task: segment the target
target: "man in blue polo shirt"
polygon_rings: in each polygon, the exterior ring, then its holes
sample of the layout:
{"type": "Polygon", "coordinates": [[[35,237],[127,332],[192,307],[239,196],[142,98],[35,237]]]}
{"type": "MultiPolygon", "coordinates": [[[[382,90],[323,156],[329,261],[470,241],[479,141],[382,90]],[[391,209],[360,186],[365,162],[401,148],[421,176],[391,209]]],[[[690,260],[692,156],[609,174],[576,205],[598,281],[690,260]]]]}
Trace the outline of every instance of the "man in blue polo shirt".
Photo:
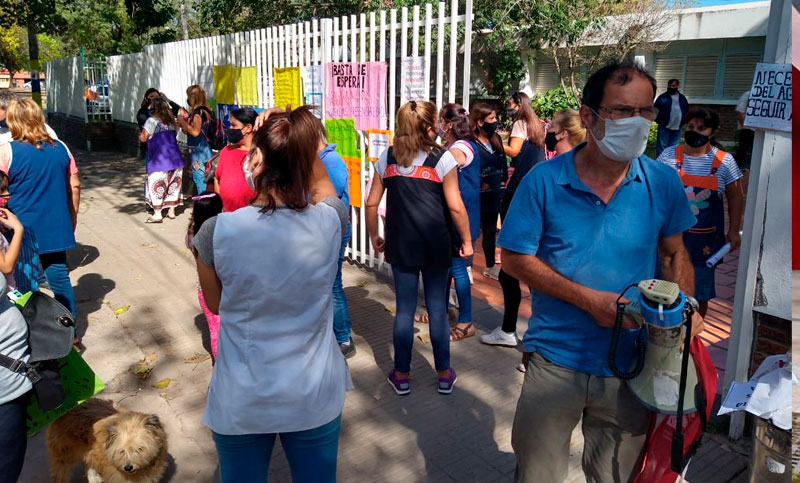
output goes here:
{"type": "MultiPolygon", "coordinates": [[[[629,284],[653,277],[657,260],[666,279],[677,282],[686,294],[694,294],[693,268],[682,242],[682,233],[696,223],[677,173],[643,156],[650,127],[658,112],[653,105],[656,81],[637,64],[611,62],[589,77],[583,92],[580,116],[590,134],[586,143],[546,163],[540,163],[521,181],[499,237],[504,271],[532,287],[532,314],[523,342],[527,369],[511,435],[521,482],[560,482],[567,477],[570,435],[581,418],[585,444],[582,463],[588,481],[627,481],[634,470],[648,432],[650,412],[633,397],[624,382],[613,376],[607,361],[617,297],[629,284]]],[[[634,330],[624,332],[617,353],[617,367],[629,367],[633,357],[634,330]]],[[[702,318],[695,316],[692,334],[702,331],[702,318]]],[[[632,330],[634,323],[626,319],[624,327],[632,330]]]]}

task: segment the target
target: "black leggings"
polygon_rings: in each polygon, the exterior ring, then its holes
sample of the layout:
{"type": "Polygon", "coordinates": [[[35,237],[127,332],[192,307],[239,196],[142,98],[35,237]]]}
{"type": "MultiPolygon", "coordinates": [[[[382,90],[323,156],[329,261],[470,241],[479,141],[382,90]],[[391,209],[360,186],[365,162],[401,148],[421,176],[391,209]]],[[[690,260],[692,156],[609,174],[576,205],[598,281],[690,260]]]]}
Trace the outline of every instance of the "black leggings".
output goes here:
{"type": "MultiPolygon", "coordinates": [[[[498,279],[502,289],[504,302],[504,315],[503,319],[502,330],[507,333],[516,332],[516,327],[520,303],[521,303],[521,291],[519,281],[505,272],[501,269],[499,273],[498,279]]],[[[504,221],[512,196],[507,194],[503,200],[500,213],[501,223],[504,221]]]]}
{"type": "Polygon", "coordinates": [[[498,212],[481,212],[482,249],[483,249],[486,261],[486,268],[492,268],[495,264],[495,250],[497,227],[497,222],[498,212]]]}

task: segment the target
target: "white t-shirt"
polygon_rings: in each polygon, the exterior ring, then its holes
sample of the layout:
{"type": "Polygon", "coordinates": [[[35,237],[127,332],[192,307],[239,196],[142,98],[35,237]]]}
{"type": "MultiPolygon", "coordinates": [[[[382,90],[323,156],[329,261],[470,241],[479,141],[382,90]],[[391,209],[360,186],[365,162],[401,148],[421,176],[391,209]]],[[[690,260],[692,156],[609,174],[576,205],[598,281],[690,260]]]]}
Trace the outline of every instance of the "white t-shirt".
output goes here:
{"type": "Polygon", "coordinates": [[[452,144],[447,148],[451,149],[455,149],[465,154],[465,161],[461,168],[465,168],[471,164],[474,158],[475,154],[472,148],[468,142],[463,140],[458,140],[452,144]]]}
{"type": "MultiPolygon", "coordinates": [[[[143,129],[147,131],[150,136],[151,136],[155,133],[157,128],[159,124],[159,120],[153,117],[149,117],[143,126],[143,129]]],[[[170,130],[174,130],[174,127],[168,126],[165,124],[161,123],[161,125],[166,127],[170,130]]]]}
{"type": "MultiPolygon", "coordinates": [[[[439,160],[435,168],[440,180],[444,180],[445,175],[458,166],[456,160],[449,151],[445,151],[439,160]]],[[[410,166],[407,167],[397,164],[397,170],[402,175],[408,175],[412,173],[414,167],[423,165],[428,155],[424,151],[420,150],[410,166]]],[[[387,164],[388,149],[382,153],[378,161],[374,165],[376,173],[383,179],[387,164]]]]}
{"type": "Polygon", "coordinates": [[[527,140],[528,138],[527,123],[521,119],[514,122],[510,136],[511,137],[522,138],[520,139],[527,140]]]}
{"type": "MultiPolygon", "coordinates": [[[[741,178],[742,174],[734,158],[730,153],[726,153],[721,165],[717,171],[718,187],[718,191],[720,195],[725,194],[726,186],[741,178]]],[[[690,175],[705,176],[709,174],[714,158],[718,150],[715,146],[706,155],[697,157],[684,154],[684,171],[690,175]]],[[[675,168],[676,164],[675,155],[675,145],[665,149],[658,158],[658,161],[675,168]]]]}
{"type": "Polygon", "coordinates": [[[666,127],[667,129],[674,130],[679,130],[681,126],[682,113],[680,107],[680,99],[679,94],[670,95],[672,100],[669,122],[666,127]]]}

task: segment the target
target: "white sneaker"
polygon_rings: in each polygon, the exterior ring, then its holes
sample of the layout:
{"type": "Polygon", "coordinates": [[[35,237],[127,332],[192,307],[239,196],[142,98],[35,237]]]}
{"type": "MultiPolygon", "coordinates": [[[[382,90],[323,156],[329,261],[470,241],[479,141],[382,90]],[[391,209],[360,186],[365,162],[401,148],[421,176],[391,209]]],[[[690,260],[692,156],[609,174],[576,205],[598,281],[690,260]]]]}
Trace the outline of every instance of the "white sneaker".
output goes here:
{"type": "Polygon", "coordinates": [[[480,341],[485,344],[494,345],[501,345],[511,347],[516,347],[517,341],[516,333],[507,333],[503,331],[501,327],[496,327],[493,331],[480,337],[480,341]]]}
{"type": "Polygon", "coordinates": [[[497,265],[493,266],[493,267],[485,269],[483,273],[483,276],[494,280],[498,280],[500,267],[497,265]]]}
{"type": "Polygon", "coordinates": [[[468,277],[470,281],[470,285],[474,285],[474,281],[473,276],[472,266],[468,266],[467,269],[468,277]]]}

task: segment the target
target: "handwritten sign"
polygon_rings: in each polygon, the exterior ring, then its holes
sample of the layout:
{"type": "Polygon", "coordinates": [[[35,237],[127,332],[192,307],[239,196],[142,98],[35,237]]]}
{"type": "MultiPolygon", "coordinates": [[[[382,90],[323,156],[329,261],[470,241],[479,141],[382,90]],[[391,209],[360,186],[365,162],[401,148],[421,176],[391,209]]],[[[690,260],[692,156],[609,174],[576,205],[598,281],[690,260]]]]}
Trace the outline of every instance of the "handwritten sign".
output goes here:
{"type": "Polygon", "coordinates": [[[235,100],[236,90],[236,68],[231,65],[219,65],[213,67],[213,71],[215,98],[218,103],[227,104],[233,104],[237,101],[235,100]]]}
{"type": "Polygon", "coordinates": [[[426,87],[424,84],[424,74],[425,58],[421,56],[417,57],[407,57],[402,59],[401,70],[401,87],[400,91],[401,99],[401,105],[406,103],[411,100],[424,100],[426,95],[426,87]]]}
{"type": "Polygon", "coordinates": [[[237,90],[238,104],[242,106],[254,106],[258,105],[258,75],[256,66],[251,66],[247,67],[241,67],[237,69],[237,90]]]}
{"type": "Polygon", "coordinates": [[[374,130],[370,129],[366,131],[368,139],[368,160],[371,162],[377,162],[382,154],[391,144],[391,131],[385,130],[374,130]]]}
{"type": "Polygon", "coordinates": [[[316,107],[311,112],[321,120],[322,116],[321,105],[322,107],[322,76],[323,72],[321,64],[320,65],[306,66],[301,68],[301,73],[303,85],[304,99],[305,105],[316,107]]]}
{"type": "Polygon", "coordinates": [[[361,208],[362,204],[361,183],[361,179],[362,161],[360,157],[342,156],[342,158],[347,166],[349,185],[348,187],[351,207],[361,208]]]}
{"type": "Polygon", "coordinates": [[[357,130],[376,129],[384,129],[388,120],[388,113],[386,105],[387,90],[386,83],[387,65],[383,62],[368,62],[364,63],[325,63],[325,114],[327,119],[353,119],[357,130]]]}
{"type": "Polygon", "coordinates": [[[197,84],[201,86],[204,90],[207,98],[215,98],[214,73],[213,66],[197,66],[196,68],[197,84]]]}
{"type": "Polygon", "coordinates": [[[230,128],[230,112],[238,108],[240,106],[233,104],[225,104],[217,103],[217,119],[221,120],[225,128],[230,128]]]}
{"type": "Polygon", "coordinates": [[[780,64],[758,63],[756,69],[745,114],[745,127],[784,131],[791,132],[792,110],[792,85],[791,64],[780,64]]]}
{"type": "Polygon", "coordinates": [[[299,67],[288,67],[284,68],[273,68],[275,103],[276,107],[285,108],[288,103],[293,107],[298,107],[303,105],[302,98],[302,85],[299,67]]]}

